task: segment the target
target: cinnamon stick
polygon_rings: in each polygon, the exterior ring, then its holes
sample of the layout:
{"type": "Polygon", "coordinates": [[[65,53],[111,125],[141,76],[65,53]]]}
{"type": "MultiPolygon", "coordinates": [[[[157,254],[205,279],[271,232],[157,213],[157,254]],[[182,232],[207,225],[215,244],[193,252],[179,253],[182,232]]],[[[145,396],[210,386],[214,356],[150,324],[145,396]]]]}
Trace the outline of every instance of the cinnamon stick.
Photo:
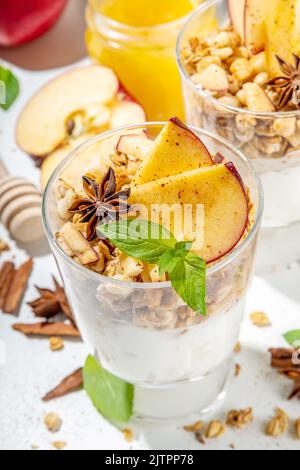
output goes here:
{"type": "Polygon", "coordinates": [[[7,294],[12,278],[14,274],[14,264],[11,262],[5,262],[2,267],[0,273],[0,308],[2,309],[4,305],[7,294]]]}
{"type": "Polygon", "coordinates": [[[49,392],[43,397],[43,401],[49,401],[56,398],[63,396],[77,390],[81,388],[83,384],[83,372],[82,367],[65,378],[59,385],[49,392]]]}
{"type": "Polygon", "coordinates": [[[33,262],[31,258],[23,264],[19,269],[15,270],[13,275],[8,289],[3,307],[3,312],[13,314],[19,307],[27,286],[28,281],[32,270],[33,262]]]}
{"type": "Polygon", "coordinates": [[[77,328],[70,324],[66,324],[62,322],[58,322],[50,323],[46,322],[37,323],[29,324],[19,323],[12,325],[13,329],[22,333],[29,336],[31,335],[44,336],[59,336],[76,337],[80,337],[80,334],[77,328]]]}

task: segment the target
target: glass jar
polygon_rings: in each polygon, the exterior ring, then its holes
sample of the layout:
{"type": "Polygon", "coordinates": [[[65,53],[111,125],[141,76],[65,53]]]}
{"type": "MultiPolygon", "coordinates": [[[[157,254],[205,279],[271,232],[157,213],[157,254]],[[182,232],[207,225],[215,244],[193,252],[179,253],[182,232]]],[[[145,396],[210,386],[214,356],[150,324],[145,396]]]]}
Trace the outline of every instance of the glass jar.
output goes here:
{"type": "MultiPolygon", "coordinates": [[[[157,25],[143,26],[127,24],[121,22],[122,16],[121,11],[117,21],[107,16],[110,12],[105,9],[106,0],[89,0],[86,14],[88,28],[86,36],[88,51],[91,57],[102,64],[112,68],[120,78],[121,83],[128,93],[144,107],[148,120],[166,120],[173,116],[184,117],[183,102],[180,83],[180,77],[177,69],[175,47],[178,34],[186,18],[187,13],[193,9],[192,3],[199,4],[202,0],[176,0],[176,10],[177,14],[174,21],[160,24],[159,7],[159,1],[157,7],[157,25]],[[182,9],[178,8],[182,2],[182,9]],[[191,4],[188,10],[187,4],[191,4]]],[[[139,0],[139,8],[143,7],[143,1],[139,0]]],[[[125,3],[118,0],[109,3],[125,3]]]]}
{"type": "Polygon", "coordinates": [[[101,152],[117,142],[122,134],[147,130],[147,135],[155,138],[163,128],[163,123],[151,123],[141,126],[134,126],[109,132],[91,139],[66,158],[53,174],[44,193],[43,206],[43,219],[49,241],[63,278],[67,296],[71,304],[83,339],[90,351],[110,372],[135,386],[134,411],[135,418],[156,421],[186,420],[200,412],[210,410],[223,396],[234,348],[238,340],[241,322],[243,318],[245,299],[251,277],[256,242],[262,216],[262,188],[246,158],[225,141],[199,129],[193,128],[212,153],[221,152],[227,160],[234,163],[248,188],[253,207],[251,227],[244,238],[231,253],[209,267],[207,274],[207,316],[188,314],[186,307],[168,282],[156,283],[139,283],[122,281],[103,276],[87,269],[78,264],[64,252],[58,243],[55,235],[63,223],[57,214],[56,192],[61,178],[65,180],[67,174],[81,174],[101,152]]]}
{"type": "MultiPolygon", "coordinates": [[[[240,149],[252,162],[262,181],[265,199],[265,210],[263,220],[263,228],[270,229],[288,227],[300,221],[300,210],[299,206],[300,194],[300,111],[259,113],[225,104],[209,95],[194,83],[189,75],[183,60],[181,52],[189,39],[203,31],[203,24],[207,15],[215,13],[218,27],[222,28],[230,23],[227,0],[210,0],[200,7],[190,18],[185,25],[179,37],[177,47],[177,58],[181,74],[185,103],[186,118],[189,124],[201,127],[218,134],[227,139],[236,147],[240,149]],[[287,131],[289,135],[284,137],[280,129],[288,130],[292,128],[291,132],[287,131]]],[[[210,33],[214,31],[212,27],[210,33]]]]}

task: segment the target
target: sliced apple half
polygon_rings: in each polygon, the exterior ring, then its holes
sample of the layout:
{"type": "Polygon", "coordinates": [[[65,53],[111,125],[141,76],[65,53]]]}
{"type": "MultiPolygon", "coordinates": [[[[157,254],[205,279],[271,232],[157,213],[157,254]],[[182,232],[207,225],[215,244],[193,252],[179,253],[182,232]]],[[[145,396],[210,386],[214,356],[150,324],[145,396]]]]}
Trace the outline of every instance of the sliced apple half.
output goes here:
{"type": "Polygon", "coordinates": [[[118,103],[113,107],[110,122],[110,128],[112,129],[138,123],[142,123],[146,121],[146,117],[145,113],[143,109],[139,104],[132,101],[125,100],[118,103]]]}
{"type": "MultiPolygon", "coordinates": [[[[157,218],[157,204],[167,205],[171,206],[175,204],[192,206],[192,218],[193,230],[196,234],[197,222],[197,208],[202,204],[204,211],[204,240],[203,247],[196,250],[199,255],[209,263],[219,259],[231,251],[239,242],[245,231],[248,223],[248,200],[242,180],[235,166],[230,162],[195,170],[171,176],[137,186],[133,186],[129,202],[139,208],[141,204],[148,209],[148,218],[152,221],[151,212],[155,207],[157,218]]],[[[182,239],[182,227],[178,227],[171,217],[171,227],[167,228],[172,231],[177,239],[182,239]]],[[[159,220],[154,220],[164,224],[164,217],[159,215],[159,220]]],[[[186,234],[187,227],[183,223],[183,233],[186,234]]]]}
{"type": "Polygon", "coordinates": [[[212,157],[206,147],[194,133],[177,118],[172,118],[166,125],[156,139],[153,147],[146,156],[134,180],[134,184],[138,185],[146,183],[160,178],[178,174],[191,170],[199,168],[213,165],[212,157]]]}
{"type": "Polygon", "coordinates": [[[17,141],[20,147],[27,153],[38,156],[43,156],[48,154],[60,145],[67,136],[67,121],[69,116],[82,110],[91,105],[110,103],[115,97],[119,89],[119,82],[117,77],[111,69],[96,65],[74,69],[52,80],[38,91],[29,102],[21,114],[17,124],[16,135],[17,141]]]}
{"type": "Polygon", "coordinates": [[[246,0],[227,0],[228,4],[228,9],[231,22],[234,28],[239,34],[242,39],[243,42],[244,39],[244,33],[245,33],[244,29],[245,7],[246,0]]]}

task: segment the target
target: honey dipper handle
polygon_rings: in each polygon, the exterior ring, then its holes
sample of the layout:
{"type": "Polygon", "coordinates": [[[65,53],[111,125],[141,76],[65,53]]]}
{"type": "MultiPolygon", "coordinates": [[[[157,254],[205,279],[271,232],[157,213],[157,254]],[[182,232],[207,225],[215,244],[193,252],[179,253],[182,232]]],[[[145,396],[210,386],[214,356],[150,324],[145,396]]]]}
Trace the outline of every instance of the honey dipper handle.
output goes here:
{"type": "Polygon", "coordinates": [[[1,157],[0,160],[0,180],[4,178],[4,177],[8,175],[8,172],[3,162],[2,161],[1,157]]]}

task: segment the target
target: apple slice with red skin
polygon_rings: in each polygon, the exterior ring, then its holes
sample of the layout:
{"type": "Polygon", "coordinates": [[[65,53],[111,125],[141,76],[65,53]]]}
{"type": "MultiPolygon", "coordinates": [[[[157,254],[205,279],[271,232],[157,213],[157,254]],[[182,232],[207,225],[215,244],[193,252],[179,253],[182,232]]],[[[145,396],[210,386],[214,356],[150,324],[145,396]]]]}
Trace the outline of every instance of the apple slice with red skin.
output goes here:
{"type": "Polygon", "coordinates": [[[228,9],[231,22],[234,28],[239,34],[243,42],[245,33],[244,29],[245,21],[245,6],[246,0],[227,0],[228,4],[228,9]]]}
{"type": "MultiPolygon", "coordinates": [[[[195,250],[207,263],[211,263],[221,258],[230,252],[240,241],[248,225],[248,214],[249,210],[247,194],[241,177],[233,163],[228,162],[179,174],[154,181],[141,185],[132,187],[129,203],[141,209],[140,205],[147,208],[149,218],[152,208],[156,205],[192,205],[194,233],[196,229],[196,213],[197,205],[203,205],[204,211],[204,243],[203,248],[195,250]]],[[[167,228],[174,233],[175,238],[179,239],[182,233],[176,233],[176,229],[185,231],[186,227],[176,228],[173,221],[173,226],[167,228]]]]}
{"type": "Polygon", "coordinates": [[[134,184],[143,184],[161,178],[182,173],[191,170],[207,166],[213,166],[213,161],[209,152],[198,136],[191,131],[186,125],[177,118],[172,118],[166,125],[156,139],[151,150],[146,156],[134,180],[134,184]]]}

